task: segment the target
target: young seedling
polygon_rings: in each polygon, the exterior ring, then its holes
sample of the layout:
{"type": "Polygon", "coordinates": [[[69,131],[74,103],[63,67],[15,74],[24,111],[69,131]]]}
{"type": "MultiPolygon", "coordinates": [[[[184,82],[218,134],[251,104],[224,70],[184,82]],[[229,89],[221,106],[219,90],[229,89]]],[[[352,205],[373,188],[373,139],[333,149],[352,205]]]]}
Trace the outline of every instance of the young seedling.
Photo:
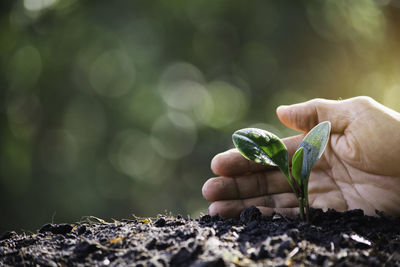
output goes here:
{"type": "Polygon", "coordinates": [[[291,173],[289,167],[288,152],[286,147],[280,138],[273,134],[267,131],[255,128],[247,128],[236,131],[232,137],[234,145],[244,157],[257,163],[272,166],[276,166],[282,171],[298,200],[301,219],[309,221],[308,181],[312,168],[321,156],[324,151],[329,138],[331,125],[329,121],[325,121],[315,126],[305,137],[292,158],[291,173]]]}

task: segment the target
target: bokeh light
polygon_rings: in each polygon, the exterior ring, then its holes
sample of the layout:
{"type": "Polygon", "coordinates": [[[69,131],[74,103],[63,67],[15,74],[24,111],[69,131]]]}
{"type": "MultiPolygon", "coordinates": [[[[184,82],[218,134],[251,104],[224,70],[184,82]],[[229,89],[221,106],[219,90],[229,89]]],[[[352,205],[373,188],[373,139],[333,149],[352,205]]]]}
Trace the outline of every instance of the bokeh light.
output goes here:
{"type": "Polygon", "coordinates": [[[111,146],[110,159],[114,167],[119,171],[129,176],[133,179],[144,179],[149,171],[159,164],[156,163],[161,160],[157,157],[156,153],[151,144],[150,137],[144,133],[132,130],[132,131],[127,130],[117,135],[111,146]]]}
{"type": "Polygon", "coordinates": [[[57,0],[24,0],[24,6],[28,11],[37,12],[50,7],[59,1],[57,0]]]}
{"type": "Polygon", "coordinates": [[[306,101],[315,97],[342,99],[359,95],[368,95],[396,110],[400,109],[400,0],[252,1],[216,1],[205,3],[198,1],[121,1],[35,0],[14,1],[6,0],[0,3],[0,205],[1,212],[0,230],[33,230],[48,222],[73,222],[91,214],[106,220],[128,218],[133,214],[140,216],[154,216],[165,211],[195,216],[207,212],[208,203],[201,196],[201,185],[211,176],[210,161],[215,154],[233,147],[230,134],[237,129],[247,127],[265,128],[283,137],[298,133],[280,124],[275,112],[278,105],[306,101]]]}
{"type": "Polygon", "coordinates": [[[163,157],[169,159],[177,159],[187,155],[192,151],[196,143],[197,137],[197,130],[193,121],[187,116],[181,113],[175,112],[171,112],[166,115],[161,116],[160,118],[156,120],[152,128],[151,145],[163,157]]]}
{"type": "Polygon", "coordinates": [[[196,116],[201,122],[207,126],[215,128],[223,128],[240,119],[245,114],[248,105],[246,96],[240,89],[228,83],[219,81],[215,81],[208,84],[207,88],[209,94],[203,99],[202,103],[195,108],[195,112],[196,116]]]}
{"type": "Polygon", "coordinates": [[[96,58],[91,67],[89,75],[90,83],[95,91],[101,95],[110,96],[121,96],[128,92],[129,89],[133,86],[135,75],[135,70],[133,64],[129,59],[131,58],[120,51],[107,51],[96,58]]]}
{"type": "Polygon", "coordinates": [[[42,69],[42,61],[41,56],[39,52],[35,47],[29,45],[18,49],[11,60],[7,69],[9,70],[9,80],[10,86],[15,90],[19,90],[23,91],[27,90],[36,83],[41,73],[42,69]]]}

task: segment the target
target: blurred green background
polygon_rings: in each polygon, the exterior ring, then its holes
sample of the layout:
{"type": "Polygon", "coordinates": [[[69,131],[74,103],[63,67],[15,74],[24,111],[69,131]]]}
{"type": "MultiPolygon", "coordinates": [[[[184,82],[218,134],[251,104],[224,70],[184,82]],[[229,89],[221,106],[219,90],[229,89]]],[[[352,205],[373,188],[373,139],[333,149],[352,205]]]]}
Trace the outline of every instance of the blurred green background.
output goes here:
{"type": "Polygon", "coordinates": [[[232,147],[231,133],[238,128],[253,126],[265,128],[281,136],[295,134],[280,124],[275,115],[277,105],[294,103],[317,97],[337,99],[361,95],[368,95],[393,108],[398,109],[400,98],[400,2],[387,0],[373,1],[362,0],[352,1],[188,1],[170,0],[146,1],[8,0],[0,3],[0,232],[7,230],[34,230],[48,222],[75,222],[87,215],[93,215],[106,220],[128,218],[133,214],[140,216],[154,216],[167,210],[177,214],[196,216],[207,211],[208,204],[201,196],[201,185],[212,175],[209,166],[212,155],[232,147]]]}

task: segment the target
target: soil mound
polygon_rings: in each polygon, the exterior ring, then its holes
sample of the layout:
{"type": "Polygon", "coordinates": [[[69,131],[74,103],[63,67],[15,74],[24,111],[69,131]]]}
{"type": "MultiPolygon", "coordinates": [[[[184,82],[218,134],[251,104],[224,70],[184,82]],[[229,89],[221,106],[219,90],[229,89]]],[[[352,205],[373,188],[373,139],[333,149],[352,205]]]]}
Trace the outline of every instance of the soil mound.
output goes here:
{"type": "Polygon", "coordinates": [[[277,214],[263,217],[257,208],[252,207],[243,211],[239,219],[225,219],[218,216],[205,215],[198,219],[161,215],[154,219],[148,218],[138,218],[110,223],[92,217],[86,221],[73,224],[46,224],[34,234],[18,234],[12,231],[0,234],[0,266],[30,266],[34,265],[49,266],[118,266],[122,265],[145,266],[232,266],[293,265],[352,266],[356,265],[379,266],[400,266],[400,218],[392,218],[377,211],[377,217],[365,216],[361,210],[354,210],[346,212],[311,210],[311,223],[301,222],[298,217],[288,218],[277,214]]]}

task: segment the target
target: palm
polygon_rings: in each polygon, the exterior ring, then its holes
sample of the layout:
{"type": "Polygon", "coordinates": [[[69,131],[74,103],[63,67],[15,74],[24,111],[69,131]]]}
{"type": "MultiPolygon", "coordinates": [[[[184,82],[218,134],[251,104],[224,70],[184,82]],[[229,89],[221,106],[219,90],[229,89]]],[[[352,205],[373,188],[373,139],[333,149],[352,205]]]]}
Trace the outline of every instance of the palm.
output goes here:
{"type": "Polygon", "coordinates": [[[361,208],[360,205],[364,206],[365,202],[357,191],[357,186],[363,186],[361,185],[355,185],[352,180],[356,179],[349,174],[353,172],[354,167],[343,161],[341,155],[337,155],[332,148],[332,142],[330,142],[327,147],[324,155],[323,156],[313,169],[310,176],[309,185],[309,196],[310,206],[314,208],[327,208],[327,207],[342,211],[344,210],[351,209],[356,207],[361,208]]]}
{"type": "Polygon", "coordinates": [[[400,188],[400,180],[393,169],[396,163],[390,161],[391,156],[383,157],[378,161],[371,152],[362,150],[377,150],[380,148],[363,147],[359,147],[358,144],[363,141],[363,136],[357,136],[353,142],[349,141],[347,136],[343,134],[333,135],[324,155],[313,171],[310,177],[309,190],[310,203],[312,207],[319,208],[333,208],[339,210],[345,210],[359,208],[363,209],[366,214],[374,215],[375,210],[385,210],[391,213],[398,210],[395,199],[400,200],[396,188],[400,188]],[[356,153],[351,151],[359,151],[356,153]]]}

